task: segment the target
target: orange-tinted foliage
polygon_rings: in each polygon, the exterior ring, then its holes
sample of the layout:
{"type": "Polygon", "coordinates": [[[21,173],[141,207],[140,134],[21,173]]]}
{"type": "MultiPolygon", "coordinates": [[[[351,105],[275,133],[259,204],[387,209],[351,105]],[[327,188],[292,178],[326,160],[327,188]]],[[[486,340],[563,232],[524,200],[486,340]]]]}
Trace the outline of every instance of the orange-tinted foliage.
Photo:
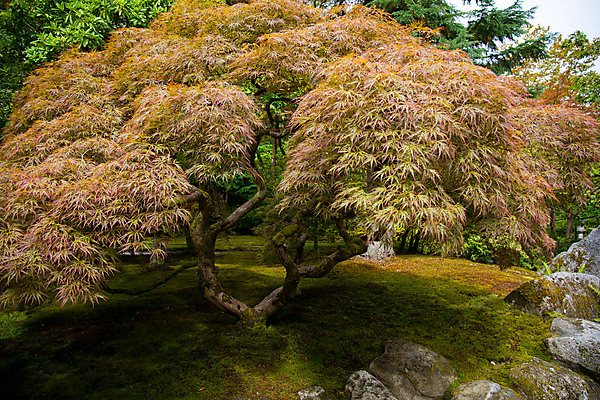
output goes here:
{"type": "MultiPolygon", "coordinates": [[[[96,301],[103,296],[98,287],[115,271],[110,257],[119,251],[145,250],[147,236],[167,237],[192,221],[186,197],[192,193],[207,196],[218,189],[214,184],[244,174],[259,180],[253,158],[261,138],[291,134],[286,171],[279,189],[284,196],[281,207],[314,207],[311,212],[338,216],[350,211],[363,226],[418,227],[422,234],[439,241],[449,252],[460,248],[464,226],[475,226],[488,236],[508,237],[530,245],[552,246],[544,230],[546,215],[544,199],[554,191],[573,190],[590,182],[583,164],[600,158],[596,123],[569,108],[545,107],[527,100],[521,86],[474,65],[463,52],[446,52],[419,41],[385,14],[361,7],[323,11],[292,0],[252,1],[227,7],[216,1],[184,0],[147,29],[128,28],[115,32],[102,51],[90,53],[68,51],[56,62],[37,70],[17,97],[0,155],[0,285],[4,305],[13,301],[38,302],[50,295],[63,302],[96,301]]],[[[158,247],[153,255],[162,256],[165,248],[158,247]]]]}

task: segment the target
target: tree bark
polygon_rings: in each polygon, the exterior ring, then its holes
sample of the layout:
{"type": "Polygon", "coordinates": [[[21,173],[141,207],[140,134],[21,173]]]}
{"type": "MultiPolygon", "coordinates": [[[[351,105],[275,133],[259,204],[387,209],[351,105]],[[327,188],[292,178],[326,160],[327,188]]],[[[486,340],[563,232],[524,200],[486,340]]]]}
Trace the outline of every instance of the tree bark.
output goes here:
{"type": "Polygon", "coordinates": [[[218,268],[215,264],[215,244],[218,233],[207,232],[201,237],[194,237],[196,246],[198,249],[198,270],[199,284],[203,295],[207,301],[225,313],[235,316],[239,319],[243,319],[248,310],[248,306],[244,303],[225,293],[218,279],[218,268]]]}
{"type": "Polygon", "coordinates": [[[566,225],[566,233],[565,235],[567,240],[571,240],[571,238],[573,230],[573,226],[577,215],[576,214],[567,212],[566,217],[567,218],[566,225]]]}
{"type": "Polygon", "coordinates": [[[220,218],[212,224],[214,210],[212,200],[205,194],[194,198],[199,203],[199,209],[194,226],[194,230],[191,234],[193,242],[198,254],[198,271],[199,287],[207,301],[222,311],[237,318],[244,324],[250,327],[257,325],[265,325],[266,319],[243,302],[225,293],[218,279],[218,268],[215,263],[215,245],[219,234],[233,227],[241,218],[260,204],[267,197],[267,189],[265,183],[257,176],[256,182],[259,188],[253,197],[240,206],[225,218],[220,218]]]}
{"type": "MultiPolygon", "coordinates": [[[[285,239],[291,237],[298,229],[290,229],[285,234],[274,240],[279,259],[286,271],[286,277],[283,285],[273,291],[260,302],[252,311],[262,320],[266,321],[266,319],[273,315],[298,295],[298,286],[301,279],[306,278],[316,278],[323,277],[332,270],[335,265],[363,252],[365,248],[364,243],[357,241],[353,241],[345,230],[341,220],[337,220],[336,225],[341,236],[344,240],[346,246],[323,258],[320,264],[308,266],[301,266],[303,248],[309,236],[307,233],[301,233],[295,247],[295,254],[292,260],[285,244],[285,239]]],[[[297,228],[297,224],[291,226],[297,228]]]]}

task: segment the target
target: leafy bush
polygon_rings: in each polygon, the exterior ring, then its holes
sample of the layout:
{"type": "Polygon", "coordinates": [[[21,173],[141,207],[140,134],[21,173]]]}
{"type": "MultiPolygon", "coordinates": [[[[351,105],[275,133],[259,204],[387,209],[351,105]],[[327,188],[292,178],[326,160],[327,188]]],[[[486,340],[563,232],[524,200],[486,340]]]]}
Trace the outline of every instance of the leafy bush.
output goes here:
{"type": "Polygon", "coordinates": [[[476,262],[489,264],[493,262],[493,252],[488,246],[485,240],[478,235],[474,234],[470,234],[465,238],[464,249],[465,253],[463,254],[469,259],[476,262]]]}
{"type": "Polygon", "coordinates": [[[0,28],[6,36],[3,38],[4,44],[12,47],[12,53],[24,53],[27,61],[36,63],[48,61],[61,51],[73,47],[85,50],[98,49],[102,46],[110,31],[124,27],[145,27],[161,12],[167,11],[173,0],[65,0],[61,1],[49,0],[16,0],[11,2],[1,14],[0,28]],[[30,28],[23,32],[22,26],[30,28]]]}
{"type": "Polygon", "coordinates": [[[27,319],[27,315],[23,312],[13,312],[9,313],[0,315],[0,339],[5,339],[14,338],[24,332],[23,322],[27,319]]]}
{"type": "Polygon", "coordinates": [[[526,268],[532,270],[540,269],[543,262],[543,257],[532,250],[528,251],[519,244],[513,240],[495,239],[488,239],[474,233],[466,233],[464,240],[464,256],[474,262],[489,264],[498,264],[502,270],[514,266],[526,268]]]}

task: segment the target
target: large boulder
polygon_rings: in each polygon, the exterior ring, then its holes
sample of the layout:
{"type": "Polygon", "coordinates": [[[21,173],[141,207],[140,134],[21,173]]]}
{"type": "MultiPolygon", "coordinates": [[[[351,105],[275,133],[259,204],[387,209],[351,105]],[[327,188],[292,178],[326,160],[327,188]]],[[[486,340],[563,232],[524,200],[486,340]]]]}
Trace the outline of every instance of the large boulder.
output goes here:
{"type": "Polygon", "coordinates": [[[554,312],[568,317],[592,320],[600,315],[600,297],[588,286],[591,285],[597,289],[600,285],[600,278],[587,274],[559,272],[527,282],[516,289],[505,298],[506,302],[525,312],[545,317],[554,312]]]}
{"type": "Polygon", "coordinates": [[[579,270],[583,263],[585,263],[585,273],[596,276],[600,278],[600,226],[591,232],[588,236],[570,246],[568,250],[557,255],[552,261],[550,268],[554,271],[560,271],[575,272],[579,270]]]}
{"type": "Polygon", "coordinates": [[[594,383],[587,379],[566,368],[553,363],[549,363],[534,357],[530,362],[522,364],[509,372],[509,376],[518,384],[523,391],[530,399],[541,400],[596,400],[600,399],[600,391],[594,383]]]}
{"type": "Polygon", "coordinates": [[[596,382],[600,382],[600,324],[586,320],[560,317],[553,320],[551,325],[550,332],[556,336],[550,338],[545,341],[549,351],[555,360],[569,368],[586,374],[592,377],[596,382]]]}
{"type": "Polygon", "coordinates": [[[345,386],[345,396],[351,400],[398,400],[383,384],[372,375],[366,371],[362,370],[354,373],[350,376],[345,386]]]}
{"type": "Polygon", "coordinates": [[[458,386],[452,393],[451,400],[515,400],[524,399],[521,395],[507,388],[505,388],[496,383],[485,380],[479,380],[458,386]]]}
{"type": "Polygon", "coordinates": [[[391,393],[399,399],[424,400],[441,399],[448,387],[457,379],[458,375],[456,371],[444,357],[420,345],[398,340],[394,340],[386,342],[384,354],[373,360],[369,367],[369,371],[375,376],[389,389],[391,393]]]}

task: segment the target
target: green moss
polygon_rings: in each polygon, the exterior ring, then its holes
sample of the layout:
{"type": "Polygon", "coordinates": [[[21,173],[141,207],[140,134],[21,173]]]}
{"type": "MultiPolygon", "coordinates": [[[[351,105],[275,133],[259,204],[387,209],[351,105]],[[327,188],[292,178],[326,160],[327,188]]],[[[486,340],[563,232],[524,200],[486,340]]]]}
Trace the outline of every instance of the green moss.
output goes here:
{"type": "Polygon", "coordinates": [[[516,289],[517,293],[521,296],[527,301],[537,305],[540,305],[543,300],[545,296],[543,290],[540,290],[540,287],[533,282],[527,282],[522,286],[516,289]]]}
{"type": "Polygon", "coordinates": [[[297,231],[298,227],[296,224],[291,224],[293,225],[289,225],[284,228],[277,234],[272,238],[273,242],[276,246],[280,246],[284,245],[287,238],[297,231]]]}
{"type": "Polygon", "coordinates": [[[593,318],[598,315],[600,309],[598,300],[596,299],[591,290],[582,283],[566,280],[559,284],[550,280],[549,278],[546,277],[527,283],[516,289],[514,294],[509,297],[509,300],[522,309],[529,312],[552,316],[553,313],[558,312],[568,316],[589,319],[593,318]]]}
{"type": "MultiPolygon", "coordinates": [[[[478,379],[488,379],[511,387],[508,370],[534,357],[550,360],[542,341],[548,335],[549,321],[513,310],[501,300],[505,294],[531,278],[527,272],[515,269],[500,272],[499,268],[455,259],[411,256],[397,258],[386,263],[346,261],[325,277],[301,281],[302,293],[271,319],[263,329],[247,329],[239,326],[237,320],[218,311],[203,299],[197,287],[197,273],[192,268],[155,291],[136,297],[116,295],[99,305],[44,309],[26,322],[27,330],[14,339],[3,341],[0,347],[0,383],[7,398],[113,399],[118,398],[222,400],[231,398],[297,400],[297,391],[312,385],[321,385],[332,400],[341,400],[344,383],[354,371],[367,368],[371,361],[380,355],[387,340],[400,339],[420,344],[444,356],[459,373],[458,384],[478,379]]],[[[231,251],[217,257],[224,291],[249,304],[255,304],[282,282],[285,272],[280,266],[257,264],[255,252],[231,251]]],[[[148,274],[139,265],[125,265],[126,275],[120,278],[120,287],[139,287],[153,281],[163,273],[159,271],[148,274]]],[[[172,268],[186,260],[166,259],[172,268]]],[[[244,242],[244,237],[235,238],[236,244],[244,242]]]]}

